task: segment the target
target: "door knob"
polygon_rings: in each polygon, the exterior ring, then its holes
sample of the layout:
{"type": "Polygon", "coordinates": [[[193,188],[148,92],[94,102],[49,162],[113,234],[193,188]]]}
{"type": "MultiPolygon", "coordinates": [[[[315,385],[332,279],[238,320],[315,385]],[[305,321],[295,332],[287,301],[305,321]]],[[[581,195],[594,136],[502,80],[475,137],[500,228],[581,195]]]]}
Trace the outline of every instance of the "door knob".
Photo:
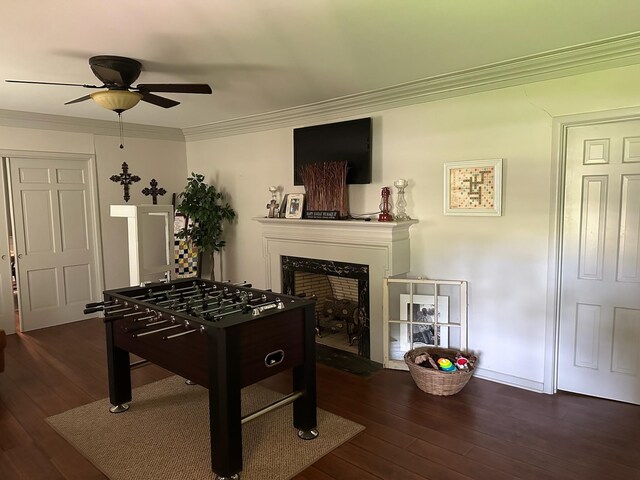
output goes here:
{"type": "Polygon", "coordinates": [[[6,259],[6,255],[2,255],[1,259],[4,260],[6,259]]]}
{"type": "Polygon", "coordinates": [[[18,258],[20,259],[24,256],[22,254],[18,254],[18,258]]]}

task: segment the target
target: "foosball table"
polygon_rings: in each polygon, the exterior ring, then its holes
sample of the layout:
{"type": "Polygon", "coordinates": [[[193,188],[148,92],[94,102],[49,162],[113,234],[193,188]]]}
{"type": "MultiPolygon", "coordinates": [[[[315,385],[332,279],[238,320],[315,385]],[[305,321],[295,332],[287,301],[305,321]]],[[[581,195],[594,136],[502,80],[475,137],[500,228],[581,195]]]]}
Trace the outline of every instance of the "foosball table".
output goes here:
{"type": "Polygon", "coordinates": [[[85,314],[103,310],[106,329],[109,393],[113,413],[126,412],[132,399],[130,353],[141,357],[143,362],[151,362],[209,389],[209,403],[212,470],[218,479],[237,478],[242,468],[242,424],[280,407],[293,403],[293,424],[301,438],[309,440],[316,437],[315,318],[315,301],[256,289],[247,284],[236,284],[191,278],[104,291],[104,302],[88,304],[85,314]],[[241,417],[241,389],[287,369],[293,369],[293,392],[247,416],[241,417]]]}

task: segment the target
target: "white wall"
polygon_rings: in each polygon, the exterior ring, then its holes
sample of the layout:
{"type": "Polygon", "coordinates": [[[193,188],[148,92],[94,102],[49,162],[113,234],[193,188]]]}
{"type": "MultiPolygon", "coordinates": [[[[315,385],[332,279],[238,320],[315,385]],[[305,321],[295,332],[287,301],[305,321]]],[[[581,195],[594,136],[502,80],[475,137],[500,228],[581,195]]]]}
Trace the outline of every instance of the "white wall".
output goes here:
{"type": "Polygon", "coordinates": [[[123,161],[128,164],[130,173],[140,176],[141,180],[130,187],[130,205],[152,203],[152,198],[141,193],[142,189],[149,186],[151,179],[155,178],[160,186],[168,192],[163,196],[158,196],[158,204],[171,204],[172,194],[181,192],[186,184],[187,178],[185,143],[180,141],[155,140],[136,138],[126,138],[124,150],[119,148],[120,143],[117,137],[96,135],[95,140],[95,148],[99,183],[100,211],[102,230],[105,288],[117,288],[129,285],[127,230],[127,219],[110,217],[110,204],[125,204],[123,197],[123,186],[110,180],[111,176],[120,172],[123,161]]]}
{"type": "MultiPolygon", "coordinates": [[[[551,179],[555,155],[552,146],[552,118],[561,115],[629,107],[640,103],[640,65],[582,75],[354,116],[372,116],[374,121],[374,161],[373,184],[350,186],[351,213],[374,212],[378,207],[381,187],[400,177],[409,178],[407,213],[421,222],[412,228],[412,271],[434,278],[460,279],[470,281],[470,347],[481,352],[481,375],[533,389],[541,389],[544,376],[544,362],[551,195],[556,186],[551,179]],[[503,217],[453,217],[443,215],[443,163],[447,161],[504,158],[503,217]]],[[[151,202],[139,192],[154,176],[169,193],[159,203],[171,203],[171,193],[182,191],[190,172],[202,173],[228,194],[238,214],[237,223],[228,231],[224,279],[252,281],[256,286],[264,286],[264,264],[259,224],[250,218],[265,215],[270,185],[280,185],[285,192],[304,192],[303,187],[292,186],[292,128],[282,128],[256,133],[192,142],[126,138],[126,148],[120,151],[118,137],[78,133],[0,126],[0,149],[96,154],[104,266],[105,288],[120,287],[128,283],[125,221],[109,217],[109,205],[122,202],[122,187],[109,180],[125,160],[142,181],[132,187],[132,204],[151,202]]],[[[319,118],[314,124],[348,118],[319,118]]]]}
{"type": "Polygon", "coordinates": [[[93,145],[93,136],[89,134],[28,128],[19,128],[0,125],[0,149],[5,150],[17,150],[47,152],[84,153],[90,154],[94,152],[93,145]]]}
{"type": "MultiPolygon", "coordinates": [[[[129,204],[151,203],[151,197],[146,197],[140,192],[154,177],[168,193],[158,199],[158,203],[170,205],[172,193],[179,193],[185,187],[187,174],[185,142],[181,141],[173,141],[144,138],[125,138],[125,149],[119,149],[120,141],[118,137],[92,134],[4,126],[0,125],[0,150],[5,151],[13,150],[42,152],[84,153],[95,156],[97,169],[99,206],[104,267],[104,288],[115,288],[125,286],[129,284],[126,220],[109,217],[110,204],[124,204],[122,186],[111,181],[109,177],[120,172],[122,163],[127,161],[131,173],[141,177],[141,181],[131,186],[131,197],[129,204]]],[[[6,235],[3,225],[0,235],[6,235]]]]}
{"type": "MultiPolygon", "coordinates": [[[[409,178],[407,213],[421,222],[412,228],[412,271],[433,278],[468,280],[470,285],[469,346],[480,353],[481,365],[479,375],[541,391],[544,377],[547,283],[552,193],[556,187],[552,177],[556,152],[552,152],[552,120],[554,116],[634,106],[640,102],[638,82],[640,67],[632,66],[600,72],[359,115],[354,118],[372,115],[374,128],[374,168],[372,184],[350,186],[351,213],[376,212],[380,198],[380,189],[400,177],[409,178]],[[503,216],[499,217],[456,217],[443,215],[443,164],[447,161],[482,159],[504,158],[503,216]]],[[[265,285],[260,225],[250,218],[265,215],[270,185],[281,185],[285,192],[302,192],[303,188],[292,185],[292,127],[186,143],[188,170],[205,174],[208,180],[229,193],[232,204],[238,213],[237,224],[228,231],[224,278],[251,281],[257,286],[265,285]]]]}

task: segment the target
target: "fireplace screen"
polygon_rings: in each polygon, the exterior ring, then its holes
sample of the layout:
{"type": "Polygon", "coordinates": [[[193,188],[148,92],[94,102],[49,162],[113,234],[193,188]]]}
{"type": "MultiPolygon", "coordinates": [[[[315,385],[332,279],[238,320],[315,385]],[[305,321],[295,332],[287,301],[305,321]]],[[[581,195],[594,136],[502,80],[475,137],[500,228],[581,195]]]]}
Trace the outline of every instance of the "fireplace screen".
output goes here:
{"type": "Polygon", "coordinates": [[[370,355],[369,334],[369,267],[365,265],[298,257],[282,256],[282,293],[293,295],[313,296],[317,299],[316,308],[316,327],[319,336],[335,334],[351,346],[356,347],[355,352],[368,359],[370,355]]]}

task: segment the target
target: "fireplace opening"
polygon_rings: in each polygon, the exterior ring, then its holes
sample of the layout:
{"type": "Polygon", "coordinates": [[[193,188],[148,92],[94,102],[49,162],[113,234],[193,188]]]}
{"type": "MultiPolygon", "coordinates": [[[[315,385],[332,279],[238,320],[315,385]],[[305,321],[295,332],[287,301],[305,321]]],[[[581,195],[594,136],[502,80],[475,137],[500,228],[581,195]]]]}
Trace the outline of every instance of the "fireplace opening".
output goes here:
{"type": "Polygon", "coordinates": [[[303,296],[316,298],[316,342],[359,355],[370,359],[369,327],[370,323],[369,308],[369,267],[365,265],[288,256],[282,256],[282,290],[284,294],[303,296]]]}

